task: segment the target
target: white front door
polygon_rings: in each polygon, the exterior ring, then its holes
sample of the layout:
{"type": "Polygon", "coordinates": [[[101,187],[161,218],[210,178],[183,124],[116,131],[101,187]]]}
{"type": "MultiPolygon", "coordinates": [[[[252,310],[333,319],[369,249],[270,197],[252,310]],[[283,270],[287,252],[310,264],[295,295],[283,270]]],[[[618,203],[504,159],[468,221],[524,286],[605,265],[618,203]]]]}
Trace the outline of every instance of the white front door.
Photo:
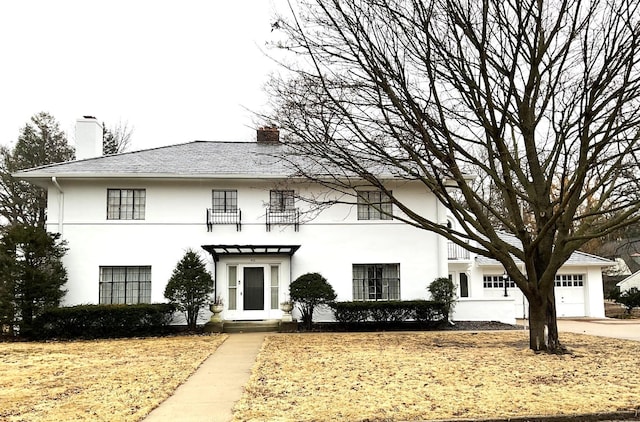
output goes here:
{"type": "Polygon", "coordinates": [[[277,262],[264,263],[256,262],[249,263],[235,263],[226,265],[227,292],[225,300],[225,310],[222,318],[229,320],[261,320],[282,317],[278,306],[281,301],[280,293],[284,291],[280,284],[282,280],[281,273],[281,263],[277,262]]]}

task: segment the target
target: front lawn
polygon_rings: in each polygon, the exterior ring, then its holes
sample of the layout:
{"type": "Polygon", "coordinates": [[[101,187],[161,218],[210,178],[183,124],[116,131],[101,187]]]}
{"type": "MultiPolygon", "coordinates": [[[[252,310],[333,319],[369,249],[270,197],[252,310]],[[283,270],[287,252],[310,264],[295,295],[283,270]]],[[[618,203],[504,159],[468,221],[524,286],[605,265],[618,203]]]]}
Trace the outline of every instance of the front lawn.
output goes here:
{"type": "Polygon", "coordinates": [[[69,421],[73,420],[102,421],[138,421],[169,396],[225,339],[226,335],[208,336],[183,336],[159,338],[31,343],[0,343],[0,421],[69,421]]]}
{"type": "Polygon", "coordinates": [[[563,356],[536,354],[528,349],[528,331],[505,331],[501,332],[342,333],[272,335],[267,337],[243,397],[236,405],[234,415],[236,420],[321,421],[388,421],[469,418],[486,418],[560,414],[565,415],[638,409],[640,343],[565,333],[561,333],[561,341],[574,353],[563,356]]]}

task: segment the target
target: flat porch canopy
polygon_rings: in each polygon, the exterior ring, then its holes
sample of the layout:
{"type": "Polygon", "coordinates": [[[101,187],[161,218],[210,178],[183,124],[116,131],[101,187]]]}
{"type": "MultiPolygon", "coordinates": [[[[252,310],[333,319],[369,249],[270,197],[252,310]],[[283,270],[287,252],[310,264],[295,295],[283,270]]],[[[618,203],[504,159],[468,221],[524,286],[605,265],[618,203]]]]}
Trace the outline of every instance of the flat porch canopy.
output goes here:
{"type": "Polygon", "coordinates": [[[217,263],[220,256],[225,255],[287,255],[291,256],[299,249],[301,245],[202,245],[202,248],[209,252],[217,263]]]}

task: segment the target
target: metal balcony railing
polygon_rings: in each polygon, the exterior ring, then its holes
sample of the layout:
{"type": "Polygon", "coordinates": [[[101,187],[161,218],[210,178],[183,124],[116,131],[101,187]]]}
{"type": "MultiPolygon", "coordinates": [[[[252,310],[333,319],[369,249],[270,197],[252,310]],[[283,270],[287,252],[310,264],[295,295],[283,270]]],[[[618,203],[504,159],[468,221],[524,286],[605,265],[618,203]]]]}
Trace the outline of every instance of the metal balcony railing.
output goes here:
{"type": "Polygon", "coordinates": [[[296,232],[299,230],[300,213],[298,208],[284,209],[276,209],[269,207],[266,213],[266,230],[270,231],[272,225],[293,225],[296,232]]]}
{"type": "Polygon", "coordinates": [[[469,251],[459,245],[452,242],[448,242],[448,260],[470,260],[470,255],[469,251]]]}
{"type": "Polygon", "coordinates": [[[241,231],[241,224],[242,218],[240,208],[232,212],[224,212],[214,211],[213,209],[209,208],[206,213],[206,217],[207,231],[211,232],[214,225],[223,225],[236,224],[236,231],[241,231]]]}

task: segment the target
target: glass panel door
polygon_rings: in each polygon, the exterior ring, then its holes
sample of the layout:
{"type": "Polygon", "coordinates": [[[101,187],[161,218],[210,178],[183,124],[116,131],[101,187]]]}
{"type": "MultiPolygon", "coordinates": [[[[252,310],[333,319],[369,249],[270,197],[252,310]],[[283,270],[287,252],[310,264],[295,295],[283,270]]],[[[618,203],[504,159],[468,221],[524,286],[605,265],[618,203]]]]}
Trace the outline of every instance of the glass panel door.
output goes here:
{"type": "Polygon", "coordinates": [[[243,271],[244,281],[243,310],[265,310],[264,301],[264,293],[265,288],[264,283],[264,267],[244,267],[243,271]]]}

